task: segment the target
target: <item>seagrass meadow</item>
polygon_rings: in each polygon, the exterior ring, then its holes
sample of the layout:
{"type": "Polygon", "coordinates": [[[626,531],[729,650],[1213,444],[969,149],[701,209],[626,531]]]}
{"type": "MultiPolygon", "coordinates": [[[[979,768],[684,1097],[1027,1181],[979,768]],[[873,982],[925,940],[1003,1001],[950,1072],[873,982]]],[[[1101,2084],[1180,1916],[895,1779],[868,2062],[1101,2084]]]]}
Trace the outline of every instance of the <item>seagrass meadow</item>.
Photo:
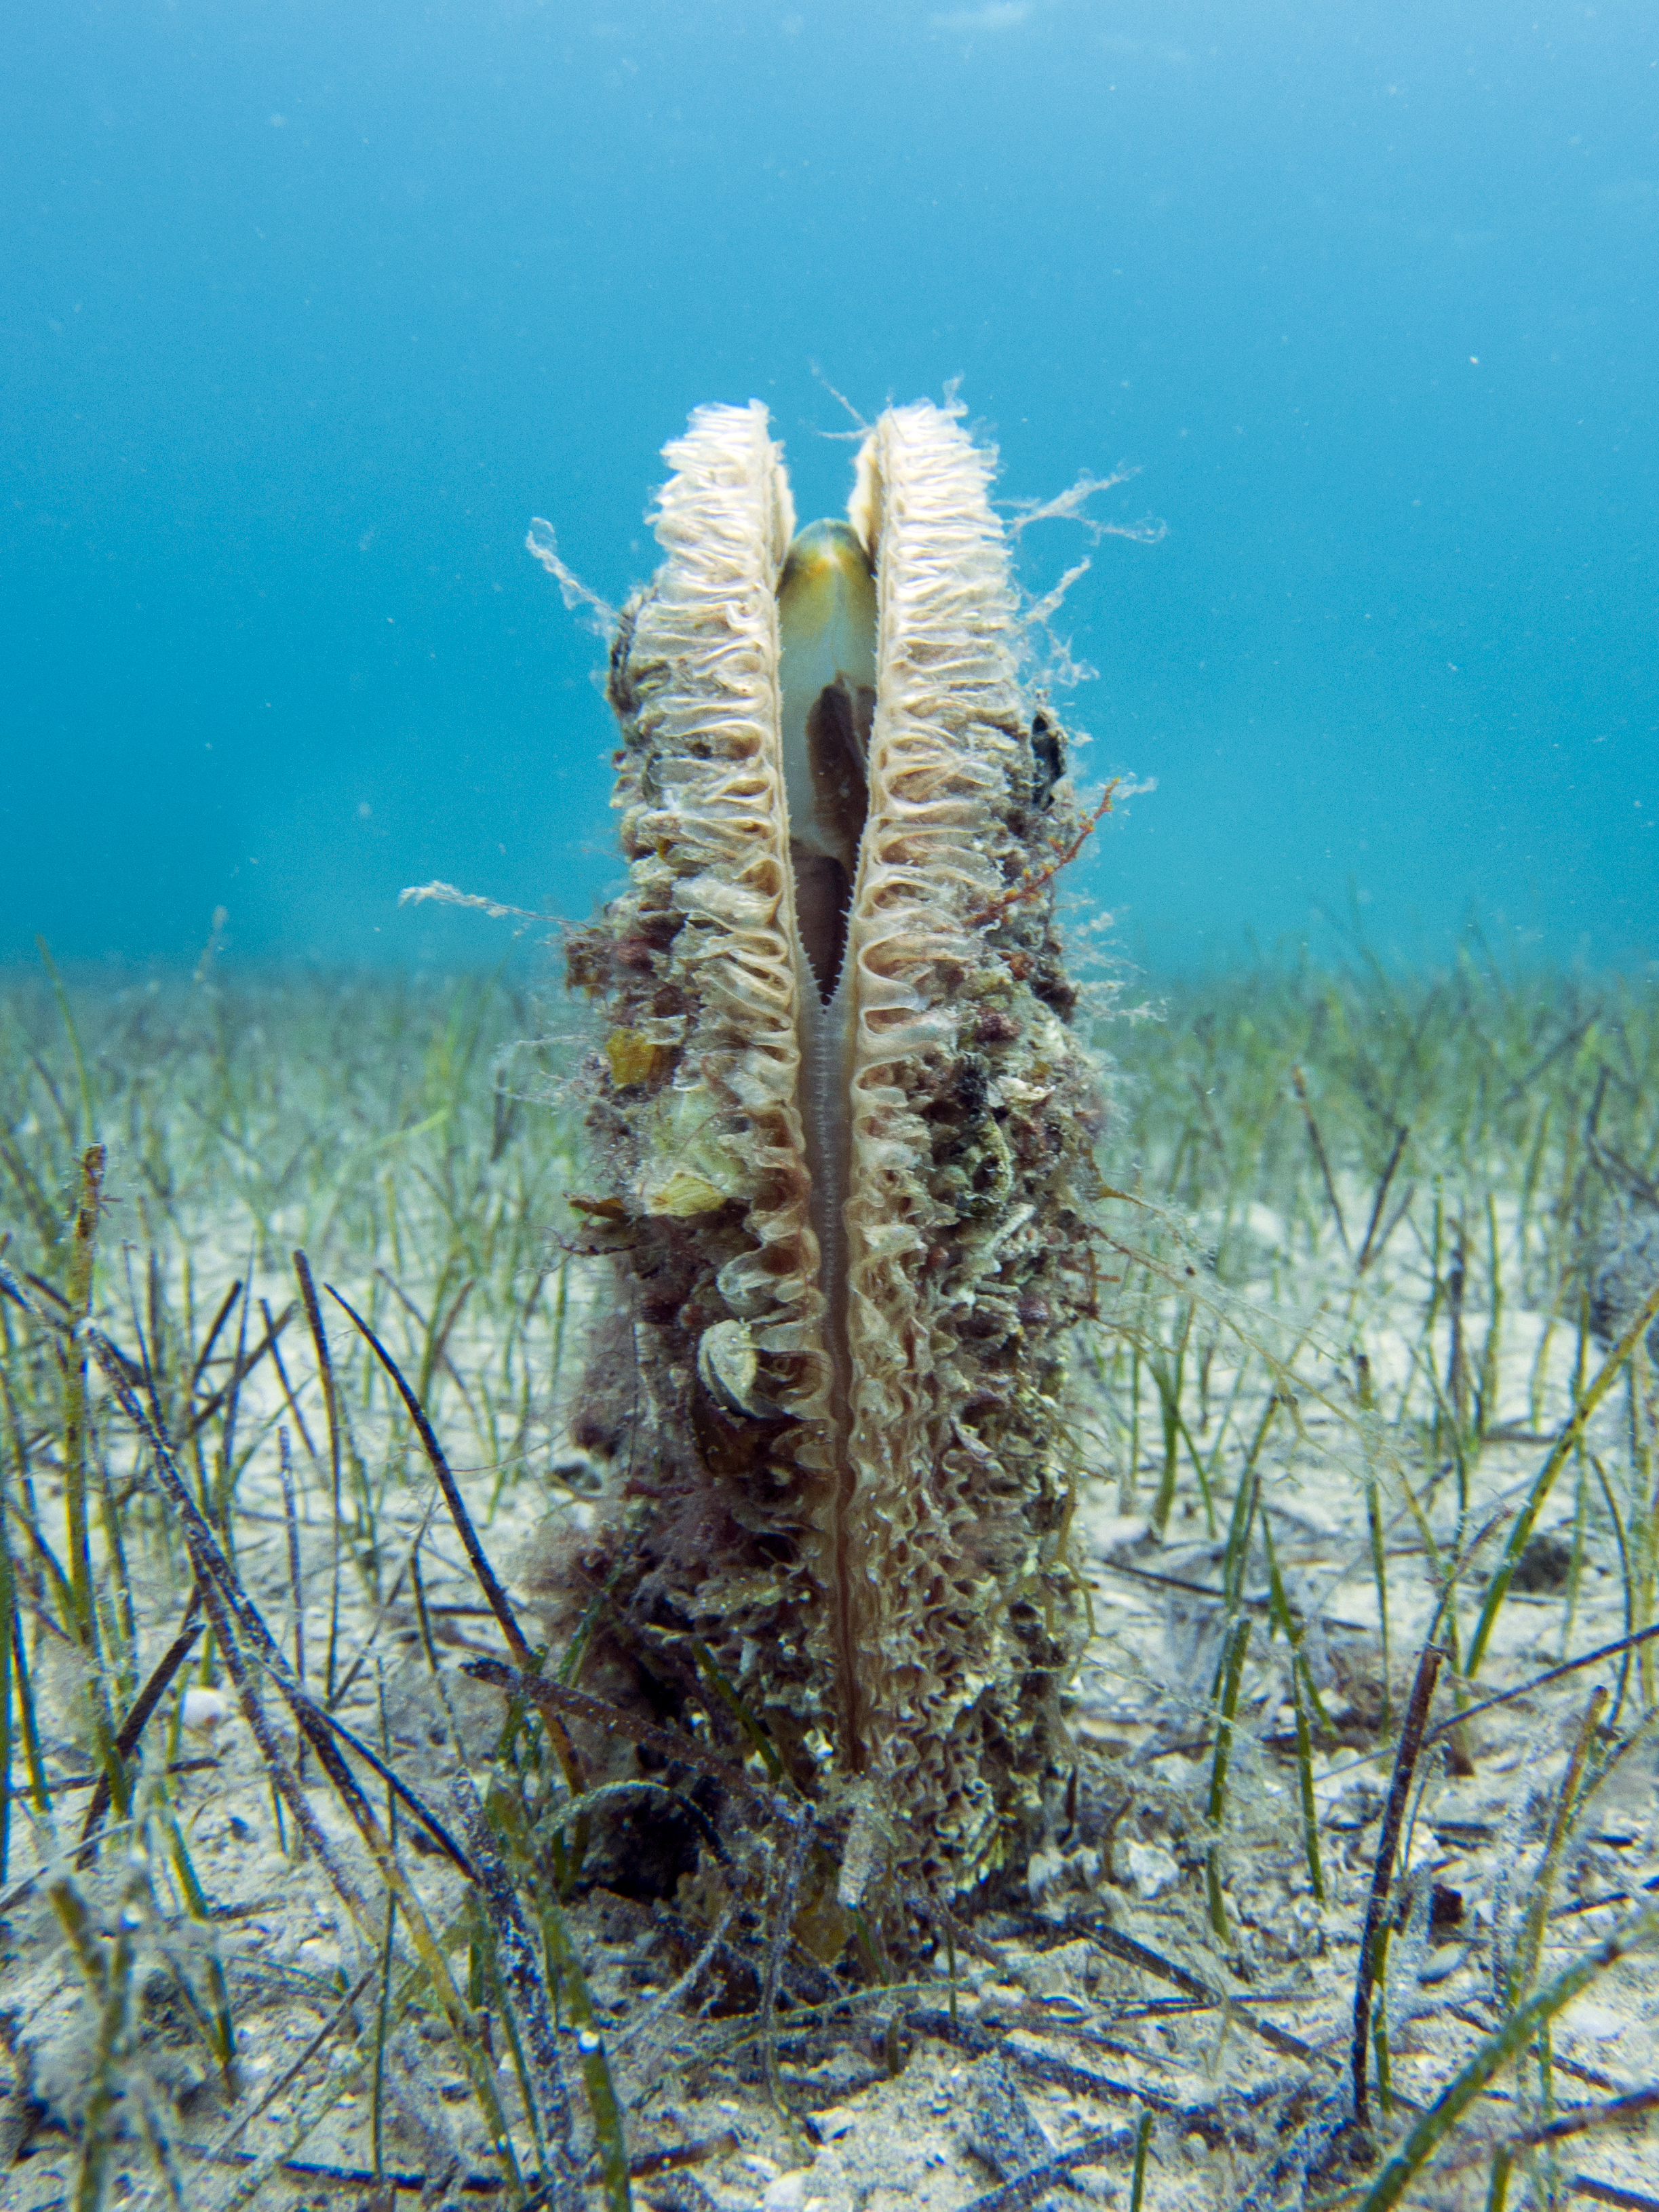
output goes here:
{"type": "Polygon", "coordinates": [[[902,1857],[843,1880],[869,1837],[784,1753],[736,1656],[684,1638],[659,1696],[605,1586],[574,1602],[568,1566],[613,1511],[617,1452],[592,1421],[587,1344],[615,1297],[586,1115],[605,1025],[584,997],[496,978],[16,973],[0,977],[0,2206],[324,2207],[997,2208],[1087,2200],[1141,2207],[1658,2205],[1659,1936],[1659,988],[1651,975],[1528,969],[1470,934],[1443,970],[1268,966],[1179,985],[1085,971],[1076,1033],[1100,1057],[1105,1105],[1063,1411],[1070,1561],[1082,1649],[1058,1688],[1064,1776],[1040,1826],[969,1886],[933,1884],[902,1857]]]}

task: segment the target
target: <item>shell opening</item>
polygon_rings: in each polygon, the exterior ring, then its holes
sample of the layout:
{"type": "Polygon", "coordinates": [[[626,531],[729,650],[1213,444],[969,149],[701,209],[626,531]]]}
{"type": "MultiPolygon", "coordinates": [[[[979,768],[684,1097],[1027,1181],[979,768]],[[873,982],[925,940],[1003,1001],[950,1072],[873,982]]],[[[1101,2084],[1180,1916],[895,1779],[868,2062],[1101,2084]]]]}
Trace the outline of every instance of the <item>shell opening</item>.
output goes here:
{"type": "Polygon", "coordinates": [[[848,915],[867,805],[866,767],[876,694],[876,591],[870,560],[855,532],[846,522],[825,520],[805,527],[789,545],[778,589],[783,755],[798,936],[822,1002],[827,1006],[834,995],[845,951],[848,915]]]}

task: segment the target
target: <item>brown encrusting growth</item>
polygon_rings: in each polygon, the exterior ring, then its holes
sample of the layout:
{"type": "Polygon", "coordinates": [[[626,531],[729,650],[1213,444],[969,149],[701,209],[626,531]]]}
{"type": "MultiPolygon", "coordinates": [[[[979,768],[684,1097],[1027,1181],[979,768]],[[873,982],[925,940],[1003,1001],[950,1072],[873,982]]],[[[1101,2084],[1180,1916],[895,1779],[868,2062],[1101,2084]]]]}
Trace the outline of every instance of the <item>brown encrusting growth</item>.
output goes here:
{"type": "Polygon", "coordinates": [[[957,1889],[1027,1852],[1068,1758],[1059,1697],[1081,1643],[1083,1608],[1067,1548],[1073,1483],[1064,1419],[1066,1332],[1091,1303],[1088,1225],[1099,1108],[1091,1065],[1067,1025],[1074,1001],[1054,927],[1054,873],[1080,826],[1060,729],[1018,680],[1018,619],[1002,532],[987,500],[993,461],[944,410],[921,404],[884,416],[862,452],[851,520],[873,579],[875,694],[865,816],[838,969],[802,949],[795,907],[811,826],[789,822],[778,596],[794,520],[779,456],[759,406],[702,410],[676,446],[656,518],[665,563],[624,611],[611,660],[627,890],[570,947],[569,976],[604,1004],[590,1118],[610,1191],[584,1208],[584,1236],[615,1250],[631,1346],[602,1346],[590,1434],[611,1444],[611,1513],[582,1566],[652,1697],[672,1705],[712,1663],[800,1780],[832,1801],[850,1785],[903,1876],[957,1889]]]}

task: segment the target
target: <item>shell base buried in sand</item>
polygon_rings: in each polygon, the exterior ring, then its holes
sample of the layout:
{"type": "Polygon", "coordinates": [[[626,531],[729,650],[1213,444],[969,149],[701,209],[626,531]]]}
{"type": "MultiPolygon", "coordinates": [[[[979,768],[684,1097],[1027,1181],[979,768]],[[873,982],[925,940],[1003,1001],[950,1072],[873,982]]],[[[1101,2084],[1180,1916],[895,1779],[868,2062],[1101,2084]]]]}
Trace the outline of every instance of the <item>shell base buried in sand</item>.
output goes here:
{"type": "Polygon", "coordinates": [[[609,1591],[608,1625],[585,1679],[684,1717],[738,1707],[819,1797],[855,1802],[862,1846],[911,1879],[955,1890],[1026,1854],[1071,1761],[1059,1701],[1081,1642],[1084,1601],[1068,1549],[1073,1475],[1065,1414],[1066,1334],[1094,1303],[1089,1225],[1099,1099],[1054,928],[1054,863],[1079,828],[1060,729],[1018,680],[1020,625],[1003,533],[988,501],[994,459],[931,404],[889,411],[866,441],[848,521],[796,529],[779,452],[760,405],[702,409],[674,446],[654,520],[665,563],[620,618],[609,688],[622,732],[617,791],[628,888],[569,948],[570,978],[602,1002],[589,1116],[610,1194],[586,1215],[613,1255],[622,1291],[595,1343],[580,1430],[611,1462],[608,1513],[574,1572],[582,1589],[609,1591]]]}

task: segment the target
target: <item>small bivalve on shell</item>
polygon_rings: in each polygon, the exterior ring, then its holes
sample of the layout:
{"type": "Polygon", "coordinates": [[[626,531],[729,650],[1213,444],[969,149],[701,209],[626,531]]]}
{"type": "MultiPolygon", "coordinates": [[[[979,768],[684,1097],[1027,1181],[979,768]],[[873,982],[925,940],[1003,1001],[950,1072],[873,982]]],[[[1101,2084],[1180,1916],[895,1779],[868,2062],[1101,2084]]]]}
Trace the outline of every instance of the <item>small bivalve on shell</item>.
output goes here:
{"type": "Polygon", "coordinates": [[[781,455],[761,405],[702,408],[674,445],[654,517],[664,564],[623,612],[610,666],[627,889],[569,946],[569,976],[602,1002],[591,1119],[611,1190],[589,1206],[624,1286],[596,1346],[584,1430],[611,1451],[611,1503],[583,1572],[610,1594],[612,1649],[651,1677],[653,1702],[702,1711],[710,1662],[804,1786],[857,1805],[859,1832],[908,1879],[957,1889],[1026,1851],[1069,1757],[1059,1698],[1081,1643],[1084,1601],[1068,1547],[1074,1468],[1065,1416],[1066,1335],[1094,1302],[1089,1218],[1099,1103],[1053,922],[1055,864],[1079,830],[1062,730],[1020,682],[1021,624],[1003,531],[988,498],[995,457],[930,404],[888,411],[864,442],[848,519],[797,531],[781,455]]]}

